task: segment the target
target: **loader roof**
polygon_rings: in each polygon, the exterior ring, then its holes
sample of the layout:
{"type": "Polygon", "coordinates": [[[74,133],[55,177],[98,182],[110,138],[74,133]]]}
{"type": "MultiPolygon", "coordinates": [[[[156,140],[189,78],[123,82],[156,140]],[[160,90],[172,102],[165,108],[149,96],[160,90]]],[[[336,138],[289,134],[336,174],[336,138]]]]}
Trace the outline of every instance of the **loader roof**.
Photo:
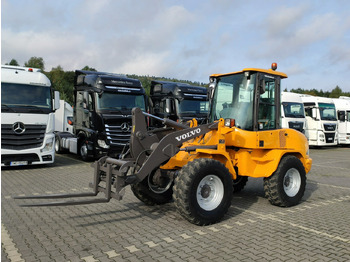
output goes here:
{"type": "Polygon", "coordinates": [[[241,71],[234,72],[221,74],[213,74],[209,77],[217,78],[218,77],[231,75],[235,74],[239,74],[245,72],[260,72],[275,75],[280,76],[282,78],[287,78],[288,76],[284,73],[272,70],[273,69],[266,69],[250,68],[246,68],[241,71]]]}

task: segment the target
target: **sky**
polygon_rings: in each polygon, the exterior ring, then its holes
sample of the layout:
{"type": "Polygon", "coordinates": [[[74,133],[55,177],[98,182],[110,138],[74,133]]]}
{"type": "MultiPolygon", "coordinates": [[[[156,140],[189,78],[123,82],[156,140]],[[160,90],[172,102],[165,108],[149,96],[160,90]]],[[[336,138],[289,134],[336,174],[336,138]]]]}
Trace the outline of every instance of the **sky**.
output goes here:
{"type": "Polygon", "coordinates": [[[289,78],[282,82],[282,89],[313,89],[330,91],[338,85],[344,92],[350,92],[349,74],[350,70],[350,1],[346,0],[203,0],[73,0],[50,1],[46,0],[1,0],[1,64],[7,63],[15,58],[21,66],[33,56],[42,57],[45,63],[45,71],[49,71],[54,67],[60,66],[66,71],[81,69],[86,65],[99,71],[173,78],[208,83],[210,74],[239,71],[245,68],[270,68],[272,61],[278,64],[278,70],[287,74],[289,78]]]}

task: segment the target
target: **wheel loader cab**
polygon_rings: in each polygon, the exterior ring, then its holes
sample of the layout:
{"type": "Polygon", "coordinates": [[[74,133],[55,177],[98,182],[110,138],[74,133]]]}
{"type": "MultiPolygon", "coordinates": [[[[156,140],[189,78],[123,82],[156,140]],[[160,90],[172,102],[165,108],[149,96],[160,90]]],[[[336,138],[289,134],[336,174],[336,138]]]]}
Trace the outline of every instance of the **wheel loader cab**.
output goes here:
{"type": "Polygon", "coordinates": [[[280,105],[280,79],[288,77],[284,74],[270,70],[252,69],[244,69],[243,71],[219,75],[213,75],[209,78],[213,84],[214,90],[211,100],[211,108],[210,121],[213,122],[222,118],[235,120],[235,126],[243,130],[251,131],[268,130],[280,128],[280,107],[275,105],[280,105]]]}

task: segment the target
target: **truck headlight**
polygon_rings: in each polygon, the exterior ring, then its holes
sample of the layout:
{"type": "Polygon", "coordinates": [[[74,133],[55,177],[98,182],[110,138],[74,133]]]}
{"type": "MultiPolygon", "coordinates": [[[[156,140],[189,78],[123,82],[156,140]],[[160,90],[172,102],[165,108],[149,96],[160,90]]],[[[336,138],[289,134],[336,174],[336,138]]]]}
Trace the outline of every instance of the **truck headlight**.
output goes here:
{"type": "Polygon", "coordinates": [[[51,139],[46,140],[46,143],[43,149],[41,149],[42,154],[44,152],[46,152],[51,151],[53,148],[53,142],[54,138],[49,138],[51,139]]]}
{"type": "Polygon", "coordinates": [[[105,140],[99,139],[97,141],[99,147],[107,149],[109,148],[109,145],[107,145],[105,140]]]}

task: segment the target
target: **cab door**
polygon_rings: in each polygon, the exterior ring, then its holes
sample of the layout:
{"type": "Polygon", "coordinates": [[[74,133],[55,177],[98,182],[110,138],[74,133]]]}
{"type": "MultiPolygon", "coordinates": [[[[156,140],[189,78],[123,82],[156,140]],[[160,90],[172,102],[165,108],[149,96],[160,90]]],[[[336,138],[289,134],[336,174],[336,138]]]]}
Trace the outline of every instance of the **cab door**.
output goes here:
{"type": "Polygon", "coordinates": [[[259,76],[257,95],[257,99],[258,103],[256,115],[256,130],[259,131],[268,130],[272,130],[281,128],[281,119],[280,114],[281,110],[280,101],[280,77],[268,74],[260,73],[259,76]]]}

